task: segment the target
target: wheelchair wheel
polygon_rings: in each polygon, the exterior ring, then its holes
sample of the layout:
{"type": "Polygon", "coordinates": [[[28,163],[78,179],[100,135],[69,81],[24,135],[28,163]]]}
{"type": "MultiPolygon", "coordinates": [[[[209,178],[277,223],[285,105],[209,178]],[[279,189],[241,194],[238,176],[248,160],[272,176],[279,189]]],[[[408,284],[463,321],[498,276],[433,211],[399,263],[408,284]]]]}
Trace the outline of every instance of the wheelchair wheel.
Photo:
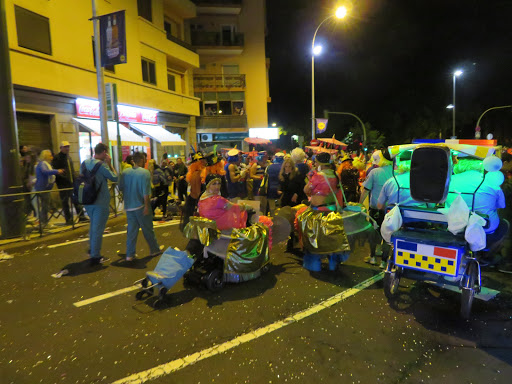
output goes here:
{"type": "Polygon", "coordinates": [[[385,296],[390,299],[394,297],[398,291],[401,275],[401,271],[398,267],[394,267],[389,272],[385,272],[383,280],[385,296]]]}
{"type": "Polygon", "coordinates": [[[217,269],[213,269],[206,277],[205,284],[207,289],[211,291],[212,292],[216,292],[222,289],[224,285],[223,277],[221,271],[217,269]]]}
{"type": "Polygon", "coordinates": [[[460,311],[461,317],[465,319],[469,319],[471,312],[474,296],[478,288],[477,286],[478,278],[478,270],[476,262],[470,262],[466,270],[465,275],[465,280],[464,284],[462,288],[461,297],[461,307],[460,311]]]}

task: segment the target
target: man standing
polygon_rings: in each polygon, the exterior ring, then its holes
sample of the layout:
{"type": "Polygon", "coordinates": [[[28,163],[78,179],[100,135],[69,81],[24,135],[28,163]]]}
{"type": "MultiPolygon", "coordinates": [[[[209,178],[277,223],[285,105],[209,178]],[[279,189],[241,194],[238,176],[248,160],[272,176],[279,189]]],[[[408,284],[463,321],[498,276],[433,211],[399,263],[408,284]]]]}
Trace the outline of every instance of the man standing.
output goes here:
{"type": "Polygon", "coordinates": [[[177,158],[176,163],[174,170],[176,183],[177,183],[178,197],[181,202],[185,201],[187,194],[187,186],[188,188],[187,182],[185,179],[188,170],[181,158],[177,158]]]}
{"type": "Polygon", "coordinates": [[[128,226],[127,231],[126,254],[126,260],[131,261],[135,258],[136,250],[136,245],[139,229],[141,228],[144,237],[150,248],[150,256],[157,256],[161,253],[153,228],[153,220],[152,211],[150,206],[151,186],[151,175],[149,171],[143,168],[144,164],[144,158],[141,152],[136,152],[133,156],[133,168],[128,168],[122,173],[119,184],[119,188],[123,192],[124,198],[124,205],[127,217],[128,226]]]}
{"type": "MultiPolygon", "coordinates": [[[[62,141],[60,147],[60,152],[53,158],[52,165],[53,169],[63,169],[65,173],[56,175],[56,183],[59,189],[68,189],[73,187],[73,183],[75,179],[75,174],[72,160],[71,160],[69,155],[70,145],[68,141],[62,141]]],[[[59,191],[60,196],[65,219],[67,225],[72,225],[73,221],[70,210],[70,201],[73,190],[65,190],[63,191],[59,191]]],[[[88,221],[87,220],[84,215],[83,207],[75,203],[75,208],[80,222],[88,221]]]]}
{"type": "Polygon", "coordinates": [[[97,198],[93,204],[84,206],[90,219],[89,239],[90,245],[90,261],[91,265],[102,264],[110,259],[100,256],[103,234],[109,216],[110,194],[107,180],[117,182],[117,175],[111,164],[111,158],[108,153],[109,147],[101,142],[95,146],[95,154],[94,158],[88,159],[83,162],[81,168],[85,167],[88,171],[92,171],[97,163],[102,162],[95,174],[96,183],[98,190],[97,198]]]}
{"type": "MultiPolygon", "coordinates": [[[[385,211],[378,208],[378,199],[382,189],[387,180],[393,177],[393,162],[388,150],[386,149],[382,149],[379,167],[373,170],[367,177],[363,184],[364,189],[359,201],[362,205],[369,194],[370,198],[369,205],[369,214],[376,222],[380,228],[385,215],[385,211]]],[[[370,239],[370,257],[365,257],[364,261],[373,265],[377,264],[375,253],[377,244],[381,244],[380,229],[374,239],[370,239]]],[[[387,260],[387,255],[383,252],[388,250],[384,246],[380,267],[385,269],[385,260],[387,260]]]]}

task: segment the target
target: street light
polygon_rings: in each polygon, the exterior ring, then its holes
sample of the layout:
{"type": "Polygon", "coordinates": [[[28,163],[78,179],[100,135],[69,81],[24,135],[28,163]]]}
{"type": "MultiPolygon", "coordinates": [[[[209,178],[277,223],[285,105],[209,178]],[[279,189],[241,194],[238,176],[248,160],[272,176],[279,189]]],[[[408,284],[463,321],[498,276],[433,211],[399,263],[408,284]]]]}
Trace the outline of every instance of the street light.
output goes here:
{"type": "Polygon", "coordinates": [[[315,55],[321,54],[322,46],[315,46],[315,41],[317,33],[321,26],[328,20],[334,17],[341,19],[347,15],[347,11],[346,7],[342,6],[337,8],[335,14],[329,16],[322,21],[318,26],[315,31],[312,41],[311,49],[312,51],[312,62],[311,66],[312,74],[311,76],[312,82],[311,90],[312,94],[312,123],[311,121],[312,127],[312,139],[315,139],[315,128],[316,130],[315,123],[315,91],[314,68],[314,61],[315,55]]]}
{"type": "Polygon", "coordinates": [[[455,137],[455,120],[456,102],[455,104],[456,96],[456,78],[463,74],[463,70],[456,70],[453,74],[453,96],[452,113],[452,136],[455,137]]]}

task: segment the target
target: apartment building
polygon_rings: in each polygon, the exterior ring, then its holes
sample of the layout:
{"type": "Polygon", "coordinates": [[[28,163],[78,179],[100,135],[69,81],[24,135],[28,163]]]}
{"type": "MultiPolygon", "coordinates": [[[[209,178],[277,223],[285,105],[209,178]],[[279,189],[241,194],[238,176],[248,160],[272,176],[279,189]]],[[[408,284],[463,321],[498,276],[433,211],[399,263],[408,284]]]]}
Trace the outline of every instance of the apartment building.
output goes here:
{"type": "MultiPolygon", "coordinates": [[[[19,144],[59,151],[59,144],[63,139],[71,143],[71,156],[76,163],[90,156],[92,147],[100,141],[99,128],[98,98],[94,52],[92,5],[90,0],[5,0],[12,75],[16,105],[19,144]]],[[[200,113],[200,99],[194,96],[193,70],[199,68],[199,56],[188,42],[190,37],[186,21],[197,17],[197,7],[191,0],[96,0],[98,16],[125,9],[126,25],[127,63],[105,68],[104,73],[105,83],[116,83],[120,106],[120,128],[122,149],[124,156],[135,150],[144,150],[154,157],[160,157],[164,151],[175,156],[187,154],[189,145],[196,142],[196,118],[200,113]]],[[[116,126],[112,132],[109,121],[109,137],[111,144],[116,144],[116,126]]]]}
{"type": "Polygon", "coordinates": [[[214,144],[218,144],[222,147],[229,147],[235,145],[242,148],[244,138],[248,137],[249,129],[268,127],[267,103],[270,102],[268,78],[268,61],[265,54],[265,32],[266,28],[265,9],[265,0],[193,0],[197,7],[197,17],[188,20],[191,42],[200,57],[200,68],[194,71],[193,84],[195,96],[201,99],[200,108],[200,115],[197,119],[198,141],[201,147],[210,147],[214,144]]]}

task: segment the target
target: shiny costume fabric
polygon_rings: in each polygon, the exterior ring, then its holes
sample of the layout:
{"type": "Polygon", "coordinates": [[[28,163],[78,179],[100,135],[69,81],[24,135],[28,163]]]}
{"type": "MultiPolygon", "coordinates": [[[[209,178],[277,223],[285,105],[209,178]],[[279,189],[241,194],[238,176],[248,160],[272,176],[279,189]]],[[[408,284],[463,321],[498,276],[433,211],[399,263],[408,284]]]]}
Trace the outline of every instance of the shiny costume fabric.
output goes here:
{"type": "MultiPolygon", "coordinates": [[[[230,240],[226,257],[224,261],[224,274],[223,279],[227,282],[241,282],[251,280],[260,276],[262,267],[266,265],[269,261],[269,229],[265,224],[257,223],[249,227],[243,228],[236,228],[231,231],[230,240]]],[[[208,246],[220,237],[220,231],[218,231],[215,221],[200,217],[191,217],[191,221],[186,226],[184,232],[185,236],[189,239],[199,240],[203,246],[208,246]]]]}
{"type": "Polygon", "coordinates": [[[350,250],[348,239],[345,233],[342,215],[337,212],[324,212],[315,210],[310,207],[297,215],[297,220],[302,238],[303,247],[307,252],[319,255],[324,255],[343,252],[349,252],[350,250]]]}

